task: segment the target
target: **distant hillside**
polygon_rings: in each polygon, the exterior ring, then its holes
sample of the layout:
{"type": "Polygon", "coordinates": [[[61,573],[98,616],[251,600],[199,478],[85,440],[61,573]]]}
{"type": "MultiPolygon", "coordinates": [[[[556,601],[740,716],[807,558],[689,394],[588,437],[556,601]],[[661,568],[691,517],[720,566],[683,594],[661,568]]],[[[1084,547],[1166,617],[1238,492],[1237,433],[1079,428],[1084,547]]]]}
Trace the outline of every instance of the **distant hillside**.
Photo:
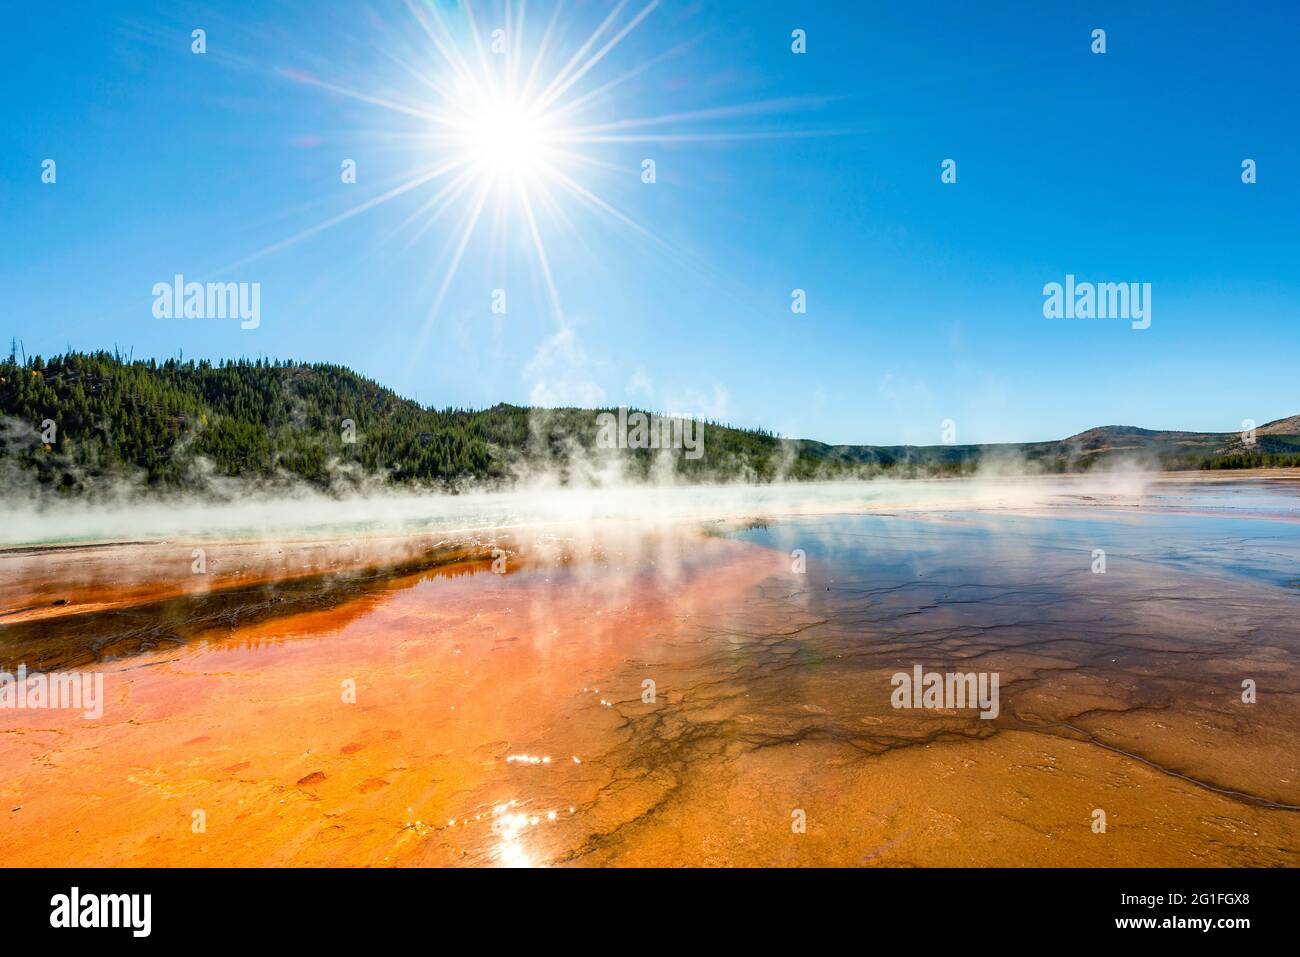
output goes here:
{"type": "Polygon", "coordinates": [[[1286,435],[1293,436],[1300,435],[1300,414],[1286,418],[1273,421],[1258,427],[1257,434],[1270,435],[1286,435]]]}
{"type": "Polygon", "coordinates": [[[541,471],[568,482],[585,474],[597,481],[611,474],[643,480],[665,468],[689,481],[812,479],[888,474],[907,477],[968,474],[981,464],[1002,461],[1013,467],[1055,472],[1084,470],[1121,457],[1136,457],[1154,467],[1197,468],[1300,465],[1300,416],[1264,425],[1253,448],[1244,447],[1236,434],[1161,432],[1118,425],[1093,429],[1062,441],[982,446],[833,446],[813,441],[783,439],[766,432],[706,422],[700,457],[664,456],[652,449],[603,450],[597,444],[597,415],[604,410],[526,408],[503,404],[482,410],[425,408],[341,366],[265,360],[224,362],[132,361],[104,352],[0,362],[0,465],[7,488],[27,481],[71,494],[129,485],[158,490],[215,491],[248,483],[308,483],[321,488],[343,488],[375,483],[418,483],[446,487],[505,484],[541,471]]]}

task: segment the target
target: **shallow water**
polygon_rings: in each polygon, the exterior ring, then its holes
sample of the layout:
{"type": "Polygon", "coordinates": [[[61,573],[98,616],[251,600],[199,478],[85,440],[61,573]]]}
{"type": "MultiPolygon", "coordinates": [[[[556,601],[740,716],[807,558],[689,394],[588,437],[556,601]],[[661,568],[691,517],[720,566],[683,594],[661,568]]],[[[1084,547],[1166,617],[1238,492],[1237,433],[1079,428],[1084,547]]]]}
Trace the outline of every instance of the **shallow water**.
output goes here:
{"type": "Polygon", "coordinates": [[[1294,483],[1247,481],[1158,485],[1129,494],[1064,483],[994,489],[929,482],[868,512],[865,491],[819,492],[802,514],[783,514],[769,489],[748,502],[731,490],[725,522],[606,519],[569,527],[517,513],[510,532],[395,542],[206,544],[207,574],[190,575],[192,542],[0,554],[0,663],[104,674],[104,716],[89,720],[70,710],[0,709],[0,826],[15,864],[707,865],[1287,865],[1300,856],[1300,500],[1294,483]],[[973,708],[894,708],[893,675],[922,670],[999,676],[998,715],[986,720],[973,708]],[[1257,701],[1242,702],[1242,681],[1256,683],[1257,701]]]}

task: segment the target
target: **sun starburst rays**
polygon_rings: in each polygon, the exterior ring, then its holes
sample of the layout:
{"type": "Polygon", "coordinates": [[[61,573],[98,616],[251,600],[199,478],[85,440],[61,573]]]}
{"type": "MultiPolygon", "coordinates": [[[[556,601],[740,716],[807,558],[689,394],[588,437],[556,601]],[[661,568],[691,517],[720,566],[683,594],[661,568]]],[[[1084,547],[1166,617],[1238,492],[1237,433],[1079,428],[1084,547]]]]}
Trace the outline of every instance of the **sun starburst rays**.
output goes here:
{"type": "Polygon", "coordinates": [[[637,143],[665,144],[806,135],[794,132],[689,129],[702,121],[728,121],[798,108],[791,100],[621,117],[613,95],[618,88],[694,45],[690,39],[623,67],[611,77],[601,68],[657,9],[661,0],[618,0],[571,52],[564,49],[561,26],[564,4],[558,1],[547,18],[530,15],[527,0],[505,0],[491,23],[478,15],[469,0],[462,0],[455,16],[432,0],[404,0],[417,40],[403,53],[383,48],[384,57],[409,79],[405,88],[359,89],[294,70],[279,71],[287,78],[404,118],[402,128],[382,131],[384,136],[428,152],[429,160],[407,178],[346,210],[241,260],[240,264],[282,250],[374,208],[416,194],[415,207],[386,235],[389,240],[409,231],[408,249],[459,208],[464,212],[445,235],[439,261],[445,266],[429,307],[420,340],[440,314],[470,248],[489,215],[493,263],[502,244],[509,243],[531,257],[557,324],[565,322],[554,256],[547,243],[563,232],[591,250],[573,213],[592,216],[651,244],[679,264],[683,258],[635,217],[601,194],[598,179],[624,186],[639,179],[641,159],[606,155],[611,149],[637,143]]]}

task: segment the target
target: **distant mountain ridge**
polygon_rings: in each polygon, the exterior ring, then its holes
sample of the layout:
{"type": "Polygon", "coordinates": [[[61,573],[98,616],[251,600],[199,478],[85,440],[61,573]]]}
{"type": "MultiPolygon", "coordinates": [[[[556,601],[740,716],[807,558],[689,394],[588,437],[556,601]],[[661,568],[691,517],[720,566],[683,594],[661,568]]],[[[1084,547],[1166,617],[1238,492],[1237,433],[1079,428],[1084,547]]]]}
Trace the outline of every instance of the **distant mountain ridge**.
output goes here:
{"type": "Polygon", "coordinates": [[[1300,466],[1300,414],[1257,427],[1252,445],[1239,434],[1153,430],[1129,426],[1102,426],[1056,441],[975,445],[900,446],[834,445],[708,422],[698,458],[643,448],[605,449],[596,442],[598,414],[614,409],[528,408],[504,404],[481,410],[425,408],[339,365],[267,360],[220,362],[132,360],[101,351],[0,363],[0,471],[11,492],[26,484],[72,494],[126,486],[140,490],[211,490],[240,483],[306,483],[327,490],[377,484],[428,484],[447,488],[499,486],[542,473],[567,481],[601,481],[613,475],[633,480],[663,478],[665,468],[686,482],[807,480],[886,475],[905,477],[969,475],[983,465],[1046,472],[1083,471],[1130,457],[1151,468],[1238,468],[1262,466],[1300,466]]]}
{"type": "Polygon", "coordinates": [[[1300,414],[1286,418],[1275,420],[1258,427],[1257,434],[1276,435],[1295,435],[1300,434],[1300,414]]]}

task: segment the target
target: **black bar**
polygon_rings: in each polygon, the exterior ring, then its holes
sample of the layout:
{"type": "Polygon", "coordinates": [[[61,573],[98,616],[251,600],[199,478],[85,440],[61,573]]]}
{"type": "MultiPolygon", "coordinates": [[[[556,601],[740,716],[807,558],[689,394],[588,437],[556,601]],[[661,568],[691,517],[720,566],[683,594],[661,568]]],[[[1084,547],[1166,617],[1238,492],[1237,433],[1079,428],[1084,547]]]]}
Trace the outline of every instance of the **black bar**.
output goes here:
{"type": "Polygon", "coordinates": [[[864,944],[885,935],[941,944],[962,940],[973,948],[1012,938],[1060,943],[1102,938],[1185,942],[1196,936],[1229,947],[1259,931],[1282,940],[1296,931],[1297,870],[1169,869],[1099,870],[535,870],[367,870],[25,869],[0,872],[8,942],[67,939],[133,945],[150,943],[336,945],[408,940],[436,951],[482,944],[569,945],[594,953],[631,946],[660,947],[676,933],[680,942],[773,945],[777,936],[810,941],[848,933],[864,944]],[[148,937],[136,937],[126,910],[119,927],[52,927],[55,895],[70,897],[75,886],[80,896],[149,894],[148,937]],[[1121,921],[1149,921],[1153,926],[1120,926],[1121,921]]]}

